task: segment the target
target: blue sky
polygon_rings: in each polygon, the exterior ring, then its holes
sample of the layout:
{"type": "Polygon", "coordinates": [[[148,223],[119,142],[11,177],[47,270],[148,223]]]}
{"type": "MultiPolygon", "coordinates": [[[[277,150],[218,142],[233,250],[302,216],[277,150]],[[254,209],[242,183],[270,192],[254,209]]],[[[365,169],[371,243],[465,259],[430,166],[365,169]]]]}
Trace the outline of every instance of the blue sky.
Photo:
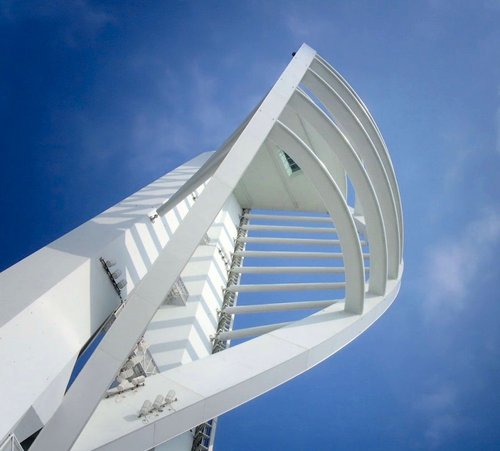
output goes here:
{"type": "Polygon", "coordinates": [[[500,244],[500,4],[497,0],[459,1],[438,0],[387,2],[352,1],[114,2],[99,3],[82,0],[44,2],[4,0],[0,5],[1,192],[0,265],[1,271],[198,153],[217,148],[271,86],[301,43],[306,41],[344,75],[372,111],[388,145],[399,181],[405,214],[405,272],[401,294],[389,311],[368,331],[334,357],[304,375],[222,417],[217,434],[218,450],[494,450],[500,442],[500,299],[497,288],[500,272],[496,265],[500,244]]]}

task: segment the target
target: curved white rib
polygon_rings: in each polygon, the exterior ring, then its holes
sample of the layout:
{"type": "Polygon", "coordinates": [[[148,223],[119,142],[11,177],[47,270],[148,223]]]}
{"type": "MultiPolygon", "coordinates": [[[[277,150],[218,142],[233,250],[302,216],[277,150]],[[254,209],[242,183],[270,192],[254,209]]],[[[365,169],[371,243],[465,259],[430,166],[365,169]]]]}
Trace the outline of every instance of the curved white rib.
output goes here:
{"type": "Polygon", "coordinates": [[[285,150],[302,169],[317,191],[331,217],[335,222],[344,259],[346,285],[345,292],[346,299],[345,304],[346,310],[355,313],[362,313],[363,309],[365,288],[364,279],[364,267],[361,246],[355,225],[343,195],[325,166],[306,144],[284,124],[278,121],[269,134],[269,138],[285,150]]]}
{"type": "Polygon", "coordinates": [[[302,92],[296,92],[290,100],[289,106],[293,108],[324,137],[331,147],[331,151],[335,151],[350,177],[363,206],[366,219],[366,227],[372,260],[369,283],[369,290],[374,293],[380,294],[384,293],[387,280],[387,259],[386,232],[377,197],[372,184],[358,156],[342,133],[326,114],[322,111],[302,92]]]}
{"type": "Polygon", "coordinates": [[[312,69],[328,82],[348,105],[362,123],[378,150],[379,155],[386,171],[394,198],[398,215],[400,247],[400,254],[401,260],[404,244],[404,225],[402,211],[401,199],[393,165],[385,142],[377,125],[372,115],[362,100],[344,78],[326,61],[320,55],[316,55],[315,59],[311,65],[312,69]]]}
{"type": "Polygon", "coordinates": [[[286,123],[303,142],[307,144],[316,155],[322,154],[322,162],[327,168],[343,195],[347,200],[347,183],[345,169],[335,153],[327,150],[329,147],[322,137],[314,133],[309,124],[305,123],[301,117],[289,107],[286,107],[281,116],[281,120],[286,123]]]}
{"type": "Polygon", "coordinates": [[[371,180],[378,197],[387,233],[388,261],[388,273],[390,278],[396,278],[398,274],[400,258],[399,251],[399,227],[397,213],[394,198],[387,177],[386,173],[376,149],[373,143],[362,125],[349,107],[325,80],[310,69],[303,80],[304,84],[310,88],[332,114],[341,129],[362,161],[367,173],[371,180]]]}
{"type": "MultiPolygon", "coordinates": [[[[386,159],[391,170],[390,171],[393,175],[394,181],[396,181],[394,169],[385,141],[375,120],[364,102],[343,76],[324,59],[320,55],[316,54],[314,61],[311,65],[311,67],[316,67],[314,63],[316,61],[322,64],[339,82],[346,94],[346,98],[352,98],[361,108],[372,126],[377,137],[377,140],[383,148],[386,155],[386,159]]],[[[396,197],[400,198],[397,182],[393,186],[395,190],[396,197]]]]}

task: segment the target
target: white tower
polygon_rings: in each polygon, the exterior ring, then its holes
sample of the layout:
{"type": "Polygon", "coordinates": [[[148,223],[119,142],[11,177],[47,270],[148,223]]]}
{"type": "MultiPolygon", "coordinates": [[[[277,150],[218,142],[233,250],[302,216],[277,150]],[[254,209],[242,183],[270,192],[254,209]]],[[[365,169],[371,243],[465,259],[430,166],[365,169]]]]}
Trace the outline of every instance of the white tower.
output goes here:
{"type": "Polygon", "coordinates": [[[15,448],[19,442],[36,436],[30,450],[201,450],[212,449],[216,417],[298,375],[335,353],[371,325],[396,298],[402,274],[403,226],[400,198],[394,171],[383,138],[367,108],[343,78],[310,47],[303,45],[262,101],[216,153],[205,152],[0,274],[0,340],[2,400],[0,407],[0,450],[15,448]]]}

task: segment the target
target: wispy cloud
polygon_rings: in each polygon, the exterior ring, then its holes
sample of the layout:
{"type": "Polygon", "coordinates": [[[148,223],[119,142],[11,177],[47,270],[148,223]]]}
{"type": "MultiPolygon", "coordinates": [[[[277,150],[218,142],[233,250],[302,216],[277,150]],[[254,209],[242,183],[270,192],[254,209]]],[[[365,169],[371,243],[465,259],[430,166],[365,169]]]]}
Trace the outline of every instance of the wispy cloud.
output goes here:
{"type": "Polygon", "coordinates": [[[164,61],[151,61],[141,56],[134,64],[135,70],[152,75],[149,82],[157,95],[156,99],[141,99],[145,106],[131,112],[131,128],[127,132],[130,136],[129,148],[131,153],[129,160],[132,168],[139,164],[144,168],[157,164],[158,159],[164,159],[167,154],[175,159],[185,160],[187,157],[196,155],[202,152],[216,150],[238,125],[238,116],[242,120],[254,105],[255,95],[252,91],[241,93],[241,86],[235,96],[230,90],[234,90],[234,82],[228,83],[228,76],[216,77],[217,70],[212,71],[203,60],[192,59],[183,65],[172,68],[164,61]]]}
{"type": "Polygon", "coordinates": [[[158,104],[148,105],[136,112],[132,120],[130,135],[131,140],[130,147],[132,154],[130,160],[132,166],[139,164],[143,167],[152,164],[167,153],[185,158],[209,150],[214,150],[218,142],[217,135],[225,127],[227,117],[224,113],[221,101],[217,101],[221,87],[216,79],[203,72],[199,65],[195,62],[191,62],[190,66],[186,69],[174,72],[167,68],[155,75],[157,92],[165,99],[164,108],[160,108],[158,104]]]}
{"type": "Polygon", "coordinates": [[[222,108],[221,100],[217,100],[217,94],[223,91],[216,78],[203,72],[199,65],[194,64],[190,70],[192,81],[192,90],[193,114],[200,127],[206,132],[212,132],[224,125],[225,117],[222,108]]]}
{"type": "Polygon", "coordinates": [[[489,210],[485,212],[479,217],[469,223],[457,234],[449,237],[443,242],[429,249],[426,262],[426,273],[424,283],[426,293],[424,297],[423,307],[427,317],[432,320],[447,319],[463,310],[468,299],[474,292],[479,275],[492,270],[490,264],[494,254],[494,249],[500,242],[500,212],[496,206],[491,206],[489,210]]]}
{"type": "Polygon", "coordinates": [[[425,436],[428,441],[431,448],[436,448],[442,444],[448,437],[452,436],[462,427],[464,423],[461,417],[453,413],[449,412],[435,415],[431,420],[429,425],[425,433],[425,436]]]}
{"type": "Polygon", "coordinates": [[[312,29],[308,24],[301,20],[301,19],[296,13],[291,13],[286,16],[285,20],[287,28],[291,32],[293,36],[300,40],[301,39],[305,39],[309,37],[311,33],[312,29]]]}
{"type": "Polygon", "coordinates": [[[435,388],[422,396],[417,405],[420,409],[431,412],[446,411],[456,407],[457,392],[451,384],[442,384],[439,388],[435,388]]]}
{"type": "Polygon", "coordinates": [[[426,442],[426,448],[434,449],[442,445],[470,423],[470,420],[465,417],[460,411],[459,405],[458,392],[452,383],[446,383],[435,387],[421,396],[416,405],[416,409],[424,418],[426,425],[424,432],[424,438],[426,442]]]}
{"type": "Polygon", "coordinates": [[[332,26],[332,22],[330,18],[318,13],[317,10],[304,7],[299,8],[296,4],[295,7],[288,8],[289,12],[284,15],[284,20],[285,26],[297,43],[316,41],[314,39],[327,35],[334,39],[335,35],[335,30],[332,26]]]}

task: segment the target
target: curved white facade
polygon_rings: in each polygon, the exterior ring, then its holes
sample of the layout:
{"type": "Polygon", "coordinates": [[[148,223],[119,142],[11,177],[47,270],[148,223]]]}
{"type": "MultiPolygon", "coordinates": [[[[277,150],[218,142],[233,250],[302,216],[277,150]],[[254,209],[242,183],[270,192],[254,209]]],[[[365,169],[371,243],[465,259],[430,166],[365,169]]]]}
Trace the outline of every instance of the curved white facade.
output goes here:
{"type": "Polygon", "coordinates": [[[2,386],[12,387],[0,409],[0,442],[13,434],[21,440],[42,429],[30,450],[92,450],[203,449],[212,445],[190,430],[302,373],[336,352],[369,327],[397,297],[403,269],[403,218],[396,178],[383,138],[367,108],[343,78],[310,47],[303,45],[261,103],[217,152],[199,156],[1,274],[1,351],[7,364],[1,375],[2,386]],[[257,323],[241,328],[233,327],[235,315],[287,314],[305,310],[300,319],[257,323]],[[93,352],[65,395],[65,390],[77,356],[95,333],[93,352]],[[278,282],[279,274],[289,274],[286,284],[278,282]],[[247,277],[261,277],[257,283],[244,283],[247,277]],[[252,338],[227,349],[231,341],[252,338]],[[255,295],[245,304],[247,292],[255,295]]]}

